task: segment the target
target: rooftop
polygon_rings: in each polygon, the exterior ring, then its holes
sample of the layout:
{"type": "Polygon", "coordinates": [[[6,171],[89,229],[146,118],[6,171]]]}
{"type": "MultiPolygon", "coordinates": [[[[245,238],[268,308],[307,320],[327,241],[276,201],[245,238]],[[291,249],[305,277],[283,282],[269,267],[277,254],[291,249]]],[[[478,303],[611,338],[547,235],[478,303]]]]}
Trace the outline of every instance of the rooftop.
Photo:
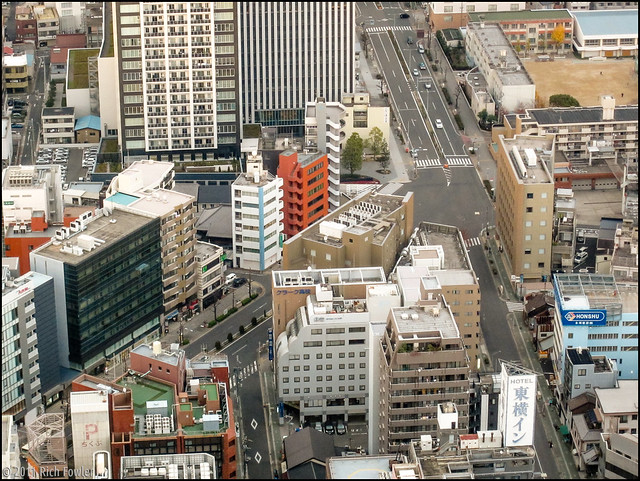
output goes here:
{"type": "MultiPolygon", "coordinates": [[[[215,479],[217,474],[214,455],[206,453],[196,453],[192,454],[173,454],[133,456],[123,456],[120,461],[120,479],[133,479],[137,478],[150,479],[160,479],[166,477],[172,479],[215,479]]],[[[117,477],[112,474],[112,478],[117,477]]]]}
{"type": "MultiPolygon", "coordinates": [[[[455,320],[447,308],[440,309],[435,313],[430,309],[425,310],[415,306],[403,307],[391,308],[392,322],[396,325],[396,330],[400,335],[407,334],[413,336],[416,332],[419,338],[428,337],[435,337],[444,339],[459,338],[460,336],[455,320]]],[[[406,339],[412,339],[408,335],[406,339]]]]}
{"type": "Polygon", "coordinates": [[[572,11],[571,13],[585,36],[604,36],[608,37],[615,36],[635,36],[637,39],[638,31],[638,9],[626,9],[624,10],[600,10],[572,11]]]}
{"type": "Polygon", "coordinates": [[[89,88],[89,57],[99,57],[99,49],[69,49],[68,72],[68,89],[82,89],[89,88]]]}
{"type": "Polygon", "coordinates": [[[131,352],[147,357],[156,359],[164,363],[176,366],[178,365],[181,357],[180,353],[184,353],[184,351],[175,351],[161,350],[160,354],[156,355],[153,353],[153,349],[151,345],[142,344],[135,348],[131,352]]]}
{"type": "Polygon", "coordinates": [[[411,265],[414,259],[424,259],[425,256],[420,254],[420,247],[429,246],[442,251],[443,261],[440,268],[443,270],[471,270],[472,268],[460,230],[457,227],[426,222],[422,221],[417,227],[417,231],[410,242],[410,248],[406,254],[402,253],[397,265],[411,265]],[[419,249],[413,249],[415,253],[412,258],[412,247],[416,247],[419,249]]]}
{"type": "Polygon", "coordinates": [[[147,402],[154,401],[166,401],[167,407],[169,409],[168,413],[171,413],[172,408],[176,401],[175,385],[168,383],[164,383],[148,377],[143,377],[137,373],[133,375],[125,375],[117,381],[117,384],[130,390],[132,394],[134,412],[134,416],[145,416],[147,413],[147,402]]]}
{"type": "Polygon", "coordinates": [[[484,23],[482,27],[479,22],[470,22],[467,26],[467,36],[471,33],[477,37],[484,50],[484,52],[489,61],[489,67],[497,72],[503,85],[531,85],[533,82],[523,65],[520,59],[498,23],[484,23]]]}
{"type": "Polygon", "coordinates": [[[618,289],[613,276],[609,275],[591,274],[554,274],[554,282],[559,296],[556,296],[556,303],[563,311],[572,310],[585,310],[603,308],[613,305],[620,305],[622,301],[618,293],[618,289]]]}
{"type": "Polygon", "coordinates": [[[57,117],[66,115],[67,116],[73,116],[75,112],[75,107],[44,107],[42,114],[43,117],[57,117]]]}
{"type": "Polygon", "coordinates": [[[76,123],[73,130],[79,130],[87,128],[97,130],[101,130],[101,120],[99,116],[87,115],[76,120],[76,123]]]}
{"type": "Polygon", "coordinates": [[[134,162],[117,176],[117,185],[113,180],[109,190],[122,192],[130,194],[137,194],[139,190],[156,188],[161,187],[168,188],[166,184],[174,167],[174,162],[160,162],[148,159],[134,162]]]}
{"type": "Polygon", "coordinates": [[[27,65],[27,54],[20,54],[18,55],[3,55],[3,66],[10,67],[18,67],[27,65]]]}
{"type": "MultiPolygon", "coordinates": [[[[128,204],[129,207],[150,214],[162,216],[174,212],[180,206],[189,204],[195,200],[193,196],[170,190],[162,189],[158,189],[150,195],[142,195],[136,200],[128,204]]],[[[110,201],[110,197],[104,201],[110,201]]]]}
{"type": "Polygon", "coordinates": [[[300,286],[310,286],[320,284],[338,285],[339,284],[385,283],[386,278],[382,267],[364,267],[362,268],[322,269],[272,271],[272,284],[273,288],[300,286]]]}
{"type": "Polygon", "coordinates": [[[488,22],[502,22],[525,21],[547,20],[551,19],[556,20],[571,19],[572,17],[567,9],[541,9],[539,10],[526,10],[476,13],[476,12],[469,13],[469,22],[476,22],[484,21],[488,22]]]}
{"type": "Polygon", "coordinates": [[[513,171],[519,183],[528,184],[540,184],[544,183],[552,185],[554,181],[553,176],[548,169],[551,164],[553,153],[552,149],[553,143],[552,134],[543,137],[539,136],[520,135],[510,139],[500,137],[503,143],[513,171]]]}
{"type": "Polygon", "coordinates": [[[85,231],[77,232],[66,239],[50,242],[35,251],[38,254],[72,265],[77,265],[100,252],[107,246],[113,244],[132,232],[150,223],[153,219],[138,214],[116,210],[111,215],[98,217],[87,223],[85,231]],[[81,246],[86,236],[90,236],[97,240],[92,250],[85,251],[81,246]],[[68,251],[74,248],[81,248],[83,255],[78,255],[68,251]]]}
{"type": "Polygon", "coordinates": [[[60,173],[60,165],[51,164],[50,165],[38,166],[28,165],[10,166],[3,170],[2,179],[3,177],[2,189],[35,188],[43,188],[46,182],[51,182],[54,180],[51,175],[60,173]]]}
{"type": "MultiPolygon", "coordinates": [[[[557,108],[527,109],[527,114],[540,125],[586,124],[592,124],[602,122],[612,123],[612,120],[603,120],[603,108],[600,106],[592,107],[577,107],[557,108]]],[[[614,110],[614,121],[619,122],[638,122],[638,105],[631,105],[629,106],[616,106],[614,110]]]]}
{"type": "Polygon", "coordinates": [[[327,460],[327,469],[330,479],[390,479],[392,471],[390,462],[397,459],[395,454],[393,455],[349,456],[332,457],[327,460]]]}
{"type": "Polygon", "coordinates": [[[232,207],[228,205],[222,205],[209,209],[205,209],[201,211],[195,225],[197,231],[205,232],[205,237],[224,238],[230,239],[232,235],[232,224],[231,220],[232,214],[232,207]]]}
{"type": "Polygon", "coordinates": [[[603,414],[612,415],[618,413],[638,413],[638,379],[634,380],[618,380],[618,388],[595,388],[596,395],[603,414]]]}

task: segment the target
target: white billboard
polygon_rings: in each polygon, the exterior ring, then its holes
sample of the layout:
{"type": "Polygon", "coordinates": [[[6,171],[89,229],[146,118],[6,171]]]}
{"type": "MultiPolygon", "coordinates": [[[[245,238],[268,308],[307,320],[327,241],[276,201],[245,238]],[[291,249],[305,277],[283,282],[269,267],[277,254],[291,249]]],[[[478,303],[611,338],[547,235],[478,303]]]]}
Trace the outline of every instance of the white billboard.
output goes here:
{"type": "Polygon", "coordinates": [[[511,373],[503,366],[501,373],[501,388],[498,418],[499,428],[503,433],[504,447],[519,446],[529,446],[534,444],[534,428],[536,409],[536,374],[511,373]]]}
{"type": "Polygon", "coordinates": [[[106,391],[87,391],[85,392],[72,392],[70,396],[70,405],[75,466],[76,478],[93,478],[93,459],[95,451],[105,451],[110,452],[110,431],[108,395],[106,391]]]}

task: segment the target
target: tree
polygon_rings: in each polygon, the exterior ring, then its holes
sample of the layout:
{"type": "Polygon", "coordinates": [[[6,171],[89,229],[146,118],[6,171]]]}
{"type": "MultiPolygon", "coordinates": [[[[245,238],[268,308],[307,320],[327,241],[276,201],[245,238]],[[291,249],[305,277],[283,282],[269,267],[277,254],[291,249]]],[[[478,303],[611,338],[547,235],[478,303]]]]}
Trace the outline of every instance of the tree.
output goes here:
{"type": "Polygon", "coordinates": [[[240,335],[244,335],[245,331],[245,329],[244,325],[241,324],[239,327],[239,333],[240,335]]]}
{"type": "Polygon", "coordinates": [[[383,132],[377,127],[371,128],[371,130],[367,139],[364,140],[364,147],[370,150],[372,153],[374,160],[378,160],[378,156],[382,153],[383,144],[385,141],[383,132]]]}
{"type": "Polygon", "coordinates": [[[228,343],[232,343],[233,341],[233,333],[228,333],[227,337],[228,343]]]}
{"type": "Polygon", "coordinates": [[[222,346],[221,347],[221,343],[220,341],[216,341],[215,344],[215,349],[219,351],[220,351],[222,346]]]}
{"type": "Polygon", "coordinates": [[[351,176],[357,170],[361,169],[362,165],[364,148],[364,141],[355,131],[347,140],[343,149],[341,158],[343,167],[350,171],[351,176]]]}
{"type": "Polygon", "coordinates": [[[390,153],[388,147],[387,142],[383,140],[383,148],[381,153],[377,160],[380,164],[384,174],[389,172],[388,168],[390,161],[390,153]]]}
{"type": "Polygon", "coordinates": [[[564,43],[565,36],[565,32],[564,27],[562,24],[558,24],[554,29],[551,35],[551,38],[556,47],[556,51],[560,45],[564,43]]]}
{"type": "Polygon", "coordinates": [[[481,123],[482,124],[484,125],[489,114],[488,113],[486,109],[483,109],[482,111],[478,113],[478,117],[481,123]]]}
{"type": "Polygon", "coordinates": [[[570,95],[566,94],[557,94],[549,97],[549,107],[579,107],[580,105],[577,99],[576,99],[570,95]]]}

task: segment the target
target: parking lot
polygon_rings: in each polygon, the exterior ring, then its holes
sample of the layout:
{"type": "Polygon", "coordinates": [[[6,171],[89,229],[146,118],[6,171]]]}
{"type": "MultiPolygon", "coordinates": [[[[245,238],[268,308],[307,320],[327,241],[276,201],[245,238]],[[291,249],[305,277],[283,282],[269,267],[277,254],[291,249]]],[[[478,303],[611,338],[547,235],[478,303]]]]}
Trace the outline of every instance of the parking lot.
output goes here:
{"type": "Polygon", "coordinates": [[[90,172],[93,168],[96,162],[98,146],[91,146],[84,148],[70,148],[61,146],[59,147],[45,147],[39,149],[35,163],[39,165],[55,164],[60,165],[62,174],[62,180],[65,185],[73,181],[90,180],[90,172]]]}

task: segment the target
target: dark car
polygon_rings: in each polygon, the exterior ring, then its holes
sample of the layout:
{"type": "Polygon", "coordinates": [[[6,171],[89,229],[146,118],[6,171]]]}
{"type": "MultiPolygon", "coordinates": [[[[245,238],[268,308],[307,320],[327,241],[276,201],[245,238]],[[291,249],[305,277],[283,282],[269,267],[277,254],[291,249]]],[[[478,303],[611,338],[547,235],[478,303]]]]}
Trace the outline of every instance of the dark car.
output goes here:
{"type": "Polygon", "coordinates": [[[334,424],[330,422],[326,422],[325,427],[324,429],[326,434],[333,435],[335,432],[335,428],[334,424]]]}
{"type": "Polygon", "coordinates": [[[341,420],[340,419],[337,423],[336,431],[338,435],[342,435],[346,433],[346,427],[345,423],[341,420]]]}
{"type": "Polygon", "coordinates": [[[247,282],[247,279],[245,278],[237,278],[233,280],[233,287],[239,287],[247,282]]]}
{"type": "Polygon", "coordinates": [[[410,16],[409,14],[405,12],[400,14],[400,18],[405,19],[405,18],[409,18],[410,16]]]}
{"type": "MultiPolygon", "coordinates": [[[[26,106],[27,104],[27,102],[19,99],[14,99],[13,101],[13,105],[18,106],[26,106]]],[[[11,105],[10,103],[9,105],[11,105]]]]}
{"type": "Polygon", "coordinates": [[[22,124],[12,124],[11,127],[13,129],[21,129],[25,126],[22,124]]]}

